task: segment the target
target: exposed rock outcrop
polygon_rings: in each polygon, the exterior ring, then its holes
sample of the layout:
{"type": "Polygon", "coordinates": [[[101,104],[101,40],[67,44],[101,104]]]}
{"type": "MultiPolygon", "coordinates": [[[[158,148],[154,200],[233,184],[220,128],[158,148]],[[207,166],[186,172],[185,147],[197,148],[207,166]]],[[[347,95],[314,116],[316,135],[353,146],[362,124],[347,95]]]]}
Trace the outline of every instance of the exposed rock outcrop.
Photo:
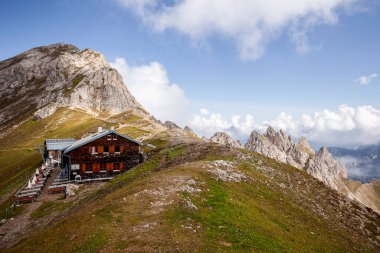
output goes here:
{"type": "Polygon", "coordinates": [[[342,163],[334,159],[331,154],[326,147],[322,147],[315,155],[310,158],[305,167],[305,169],[309,174],[323,182],[327,185],[334,189],[339,190],[343,187],[341,179],[343,178],[347,178],[347,172],[342,163]]]}
{"type": "Polygon", "coordinates": [[[252,132],[245,146],[246,149],[254,151],[262,154],[271,158],[291,165],[300,169],[304,168],[305,165],[309,158],[314,155],[314,151],[309,144],[305,138],[301,137],[298,143],[293,143],[291,136],[286,134],[283,130],[276,132],[273,128],[269,126],[265,134],[263,135],[255,131],[252,132]]]}
{"type": "Polygon", "coordinates": [[[171,121],[165,121],[165,123],[163,125],[169,129],[180,129],[180,127],[173,122],[171,121]]]}
{"type": "Polygon", "coordinates": [[[321,148],[317,153],[313,150],[307,140],[302,136],[297,143],[293,143],[291,136],[286,134],[283,130],[277,132],[273,128],[269,126],[264,136],[256,131],[252,132],[245,146],[246,149],[254,151],[281,162],[286,163],[300,169],[304,170],[317,179],[321,181],[333,189],[350,198],[358,201],[380,213],[380,188],[378,183],[362,184],[359,182],[353,181],[347,178],[347,172],[343,164],[339,161],[333,158],[333,157],[326,147],[321,148]]]}
{"type": "Polygon", "coordinates": [[[18,116],[25,114],[35,115],[35,118],[44,118],[54,113],[57,107],[74,107],[93,114],[105,113],[110,115],[114,115],[129,110],[138,111],[146,115],[146,113],[136,99],[131,95],[118,72],[110,66],[104,57],[99,53],[89,49],[81,50],[72,45],[62,44],[55,44],[47,46],[37,47],[9,59],[0,62],[0,120],[2,128],[18,116]]]}
{"type": "Polygon", "coordinates": [[[216,132],[210,139],[211,142],[218,143],[224,145],[226,145],[237,148],[243,148],[243,146],[240,142],[240,141],[235,140],[227,134],[223,132],[216,132]]]}
{"type": "Polygon", "coordinates": [[[184,127],[184,131],[194,134],[194,133],[190,127],[186,126],[184,127]]]}

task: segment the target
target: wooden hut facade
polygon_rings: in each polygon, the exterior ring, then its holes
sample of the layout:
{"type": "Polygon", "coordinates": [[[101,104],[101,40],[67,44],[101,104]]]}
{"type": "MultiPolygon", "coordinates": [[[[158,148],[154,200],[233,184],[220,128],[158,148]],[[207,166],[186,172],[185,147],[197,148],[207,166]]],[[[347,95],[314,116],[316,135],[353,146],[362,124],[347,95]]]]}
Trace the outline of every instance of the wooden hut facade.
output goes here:
{"type": "Polygon", "coordinates": [[[112,177],[116,174],[120,173],[129,169],[143,161],[143,155],[141,149],[142,143],[139,142],[131,138],[118,133],[114,130],[100,130],[98,133],[91,135],[77,141],[63,151],[62,160],[62,168],[67,171],[67,174],[71,180],[80,180],[92,178],[112,177]]]}

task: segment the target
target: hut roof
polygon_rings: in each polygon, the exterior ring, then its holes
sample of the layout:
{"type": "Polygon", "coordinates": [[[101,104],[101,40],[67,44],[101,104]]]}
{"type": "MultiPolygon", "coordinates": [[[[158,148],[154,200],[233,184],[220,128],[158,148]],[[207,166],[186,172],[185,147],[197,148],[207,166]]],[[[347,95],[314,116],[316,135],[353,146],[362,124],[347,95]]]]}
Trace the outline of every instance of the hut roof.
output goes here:
{"type": "Polygon", "coordinates": [[[69,139],[46,139],[45,141],[47,150],[63,150],[69,146],[76,142],[76,140],[72,138],[67,138],[69,139]]]}
{"type": "Polygon", "coordinates": [[[64,154],[65,154],[77,148],[93,141],[100,138],[110,134],[115,134],[119,136],[135,143],[139,145],[143,145],[144,144],[127,136],[123,135],[119,133],[114,130],[103,130],[103,131],[92,134],[81,139],[76,141],[76,142],[69,146],[64,150],[64,154]]]}

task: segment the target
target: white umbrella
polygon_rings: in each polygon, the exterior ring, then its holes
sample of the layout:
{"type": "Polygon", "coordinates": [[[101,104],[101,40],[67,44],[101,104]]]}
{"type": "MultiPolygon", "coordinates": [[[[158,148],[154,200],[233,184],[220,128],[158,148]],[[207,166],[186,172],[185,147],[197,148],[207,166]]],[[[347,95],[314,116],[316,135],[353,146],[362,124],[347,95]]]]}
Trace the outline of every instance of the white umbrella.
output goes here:
{"type": "Polygon", "coordinates": [[[37,180],[36,176],[34,175],[32,179],[32,185],[35,185],[36,184],[36,180],[37,180]]]}
{"type": "Polygon", "coordinates": [[[30,180],[28,182],[27,188],[30,188],[28,189],[32,188],[32,184],[30,180]]]}
{"type": "Polygon", "coordinates": [[[38,175],[39,175],[39,169],[37,167],[35,174],[38,175]]]}

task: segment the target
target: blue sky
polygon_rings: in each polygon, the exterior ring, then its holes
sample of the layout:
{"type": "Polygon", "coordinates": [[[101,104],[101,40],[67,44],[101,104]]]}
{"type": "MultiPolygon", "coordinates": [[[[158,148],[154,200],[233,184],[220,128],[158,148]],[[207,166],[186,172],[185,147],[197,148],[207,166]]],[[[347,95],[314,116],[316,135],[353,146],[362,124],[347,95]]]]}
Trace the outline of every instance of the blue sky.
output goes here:
{"type": "MultiPolygon", "coordinates": [[[[199,35],[194,36],[194,31],[189,31],[187,24],[181,25],[169,23],[163,28],[157,28],[149,20],[162,21],[162,10],[158,7],[152,10],[147,6],[142,6],[144,13],[140,13],[135,0],[107,1],[103,0],[93,1],[0,1],[0,61],[33,47],[60,42],[71,43],[82,49],[90,48],[100,52],[112,63],[118,57],[127,60],[128,74],[142,66],[149,66],[153,62],[159,63],[158,72],[165,72],[165,87],[177,84],[182,93],[178,98],[188,100],[182,114],[187,117],[172,117],[182,125],[190,124],[198,133],[208,135],[215,130],[229,131],[237,137],[244,139],[249,132],[239,124],[233,124],[231,117],[239,114],[242,120],[248,114],[255,118],[246,127],[261,129],[265,121],[270,122],[278,128],[284,128],[296,135],[306,134],[312,139],[319,139],[323,131],[327,131],[323,138],[327,144],[339,144],[340,137],[329,143],[330,135],[339,132],[345,136],[342,145],[357,145],[380,140],[380,138],[370,139],[380,133],[372,129],[377,126],[380,104],[380,69],[380,5],[374,1],[356,1],[352,4],[341,3],[337,0],[333,10],[337,19],[333,23],[324,18],[305,29],[308,43],[308,52],[297,52],[295,44],[289,36],[291,24],[284,21],[281,26],[275,27],[277,32],[266,35],[263,45],[265,53],[259,56],[242,57],[239,47],[239,31],[232,31],[233,35],[223,35],[232,32],[215,28],[214,22],[199,35]],[[356,127],[345,126],[335,127],[334,123],[316,130],[315,112],[323,113],[324,109],[344,119],[337,119],[341,124],[345,124],[345,117],[339,109],[342,104],[354,109],[352,117],[356,127]],[[357,119],[358,109],[363,106],[371,106],[371,114],[367,120],[376,124],[370,129],[363,127],[363,119],[357,119]],[[281,112],[291,116],[296,125],[277,121],[281,112]],[[307,129],[302,114],[309,114],[314,120],[314,126],[307,129]],[[360,85],[359,77],[374,75],[366,85],[360,85]],[[353,133],[361,136],[350,143],[353,133]],[[222,123],[211,119],[213,115],[220,119],[222,123]],[[205,108],[203,114],[198,112],[200,108],[205,108]],[[366,131],[372,131],[370,135],[366,135],[366,131]]],[[[182,2],[193,2],[189,0],[176,2],[160,3],[174,8],[182,2]]],[[[297,23],[302,25],[309,16],[306,10],[302,20],[297,23]]],[[[266,22],[272,23],[269,17],[266,22]]],[[[238,15],[235,19],[240,23],[238,15]]],[[[198,14],[194,13],[196,19],[198,14]]]]}

